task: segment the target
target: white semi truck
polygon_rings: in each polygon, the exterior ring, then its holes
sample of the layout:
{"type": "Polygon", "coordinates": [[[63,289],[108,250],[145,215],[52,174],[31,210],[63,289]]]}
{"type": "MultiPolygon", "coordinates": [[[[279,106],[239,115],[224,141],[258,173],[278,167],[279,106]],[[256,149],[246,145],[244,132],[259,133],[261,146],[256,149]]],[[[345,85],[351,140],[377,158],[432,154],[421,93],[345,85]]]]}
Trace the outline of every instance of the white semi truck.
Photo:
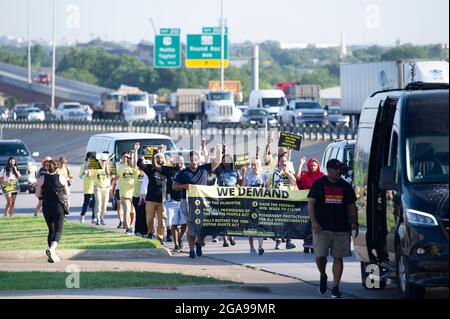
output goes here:
{"type": "Polygon", "coordinates": [[[191,121],[195,119],[201,119],[205,124],[212,123],[238,123],[243,112],[237,108],[234,102],[233,92],[229,91],[217,91],[198,89],[178,89],[176,95],[172,95],[171,101],[172,107],[176,109],[175,118],[179,120],[191,121]]]}
{"type": "Polygon", "coordinates": [[[410,82],[439,83],[449,83],[449,64],[445,61],[417,60],[413,59],[387,62],[381,62],[354,64],[341,64],[340,69],[342,111],[344,114],[353,115],[358,118],[365,100],[375,92],[382,90],[405,88],[410,82]]]}
{"type": "Polygon", "coordinates": [[[156,113],[152,106],[154,100],[154,96],[142,91],[136,87],[131,87],[122,85],[117,91],[103,94],[100,103],[94,106],[94,118],[123,119],[128,122],[133,121],[147,121],[155,120],[156,116],[156,113]]]}

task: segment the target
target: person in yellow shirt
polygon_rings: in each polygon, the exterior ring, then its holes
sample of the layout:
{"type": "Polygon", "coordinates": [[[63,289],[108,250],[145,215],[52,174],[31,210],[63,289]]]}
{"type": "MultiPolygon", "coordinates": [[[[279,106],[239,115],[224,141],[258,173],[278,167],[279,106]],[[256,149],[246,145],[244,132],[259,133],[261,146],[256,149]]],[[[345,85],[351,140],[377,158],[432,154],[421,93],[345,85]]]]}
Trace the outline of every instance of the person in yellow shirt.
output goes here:
{"type": "Polygon", "coordinates": [[[125,152],[121,154],[122,156],[123,164],[119,164],[117,169],[117,173],[119,178],[120,184],[120,199],[123,212],[126,231],[127,234],[133,234],[132,225],[131,215],[132,211],[132,200],[134,192],[135,185],[134,184],[134,170],[132,166],[132,162],[130,154],[127,152],[125,152]]]}
{"type": "Polygon", "coordinates": [[[137,168],[134,171],[134,183],[133,204],[135,220],[134,224],[135,226],[135,235],[140,236],[147,235],[146,217],[145,210],[145,205],[141,201],[141,187],[143,182],[144,172],[137,168]]]}
{"type": "Polygon", "coordinates": [[[72,184],[74,179],[71,171],[67,165],[67,159],[63,156],[61,156],[58,161],[58,174],[62,175],[66,178],[69,188],[72,184]]]}
{"type": "Polygon", "coordinates": [[[88,152],[86,155],[85,162],[81,165],[79,173],[79,178],[83,180],[83,185],[84,199],[81,213],[80,218],[80,222],[83,223],[85,222],[85,215],[91,198],[93,203],[92,210],[92,223],[96,223],[95,212],[95,208],[94,185],[94,180],[92,172],[88,165],[88,159],[95,159],[95,152],[88,152]]]}
{"type": "Polygon", "coordinates": [[[110,175],[109,160],[108,154],[101,154],[100,161],[102,169],[93,170],[94,183],[95,205],[96,216],[97,220],[96,225],[105,225],[104,218],[106,214],[109,197],[111,180],[110,175]]]}

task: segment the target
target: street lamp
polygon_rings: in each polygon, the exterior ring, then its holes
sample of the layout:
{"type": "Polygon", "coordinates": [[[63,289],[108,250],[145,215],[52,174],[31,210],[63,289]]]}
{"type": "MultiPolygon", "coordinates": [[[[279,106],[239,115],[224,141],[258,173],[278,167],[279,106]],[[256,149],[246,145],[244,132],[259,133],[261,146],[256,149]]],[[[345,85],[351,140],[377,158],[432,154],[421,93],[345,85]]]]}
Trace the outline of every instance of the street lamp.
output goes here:
{"type": "Polygon", "coordinates": [[[28,0],[27,3],[27,27],[28,45],[28,83],[31,83],[31,52],[30,33],[30,0],[28,0]]]}
{"type": "Polygon", "coordinates": [[[51,100],[51,108],[53,112],[55,109],[55,70],[56,58],[55,53],[56,49],[55,38],[56,26],[55,28],[56,22],[56,0],[53,0],[53,27],[52,54],[52,79],[51,100]]]}

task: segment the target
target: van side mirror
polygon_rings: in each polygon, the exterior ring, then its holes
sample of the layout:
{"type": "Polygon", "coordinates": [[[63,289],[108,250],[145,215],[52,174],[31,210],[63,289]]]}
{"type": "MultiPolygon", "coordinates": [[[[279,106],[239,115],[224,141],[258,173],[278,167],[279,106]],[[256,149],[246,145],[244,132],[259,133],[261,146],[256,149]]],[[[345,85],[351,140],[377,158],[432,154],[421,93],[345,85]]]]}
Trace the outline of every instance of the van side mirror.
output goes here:
{"type": "Polygon", "coordinates": [[[40,153],[38,152],[33,152],[32,155],[32,157],[39,157],[40,153]]]}
{"type": "Polygon", "coordinates": [[[379,184],[379,188],[383,190],[394,190],[396,187],[396,185],[394,177],[394,171],[392,166],[384,166],[381,171],[380,176],[379,184]]]}

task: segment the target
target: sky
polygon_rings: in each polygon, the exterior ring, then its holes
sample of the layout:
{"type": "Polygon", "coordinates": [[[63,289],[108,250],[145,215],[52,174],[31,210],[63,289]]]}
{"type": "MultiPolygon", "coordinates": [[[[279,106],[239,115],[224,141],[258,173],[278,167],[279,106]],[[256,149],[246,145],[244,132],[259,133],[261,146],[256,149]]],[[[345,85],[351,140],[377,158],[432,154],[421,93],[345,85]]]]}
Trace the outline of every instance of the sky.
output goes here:
{"type": "MultiPolygon", "coordinates": [[[[443,0],[289,0],[224,0],[224,14],[229,31],[230,42],[237,43],[248,41],[256,43],[271,40],[288,43],[338,44],[343,33],[347,45],[394,45],[398,38],[401,43],[426,44],[449,43],[449,0],[443,0]]],[[[185,34],[201,33],[202,27],[219,25],[221,11],[221,0],[56,0],[56,41],[86,42],[97,37],[110,41],[126,41],[136,43],[142,40],[153,42],[155,33],[151,21],[157,30],[161,28],[181,28],[182,41],[185,42],[185,34]]],[[[0,36],[12,36],[27,39],[28,1],[30,12],[30,36],[32,40],[52,41],[53,0],[0,0],[0,36]]]]}

